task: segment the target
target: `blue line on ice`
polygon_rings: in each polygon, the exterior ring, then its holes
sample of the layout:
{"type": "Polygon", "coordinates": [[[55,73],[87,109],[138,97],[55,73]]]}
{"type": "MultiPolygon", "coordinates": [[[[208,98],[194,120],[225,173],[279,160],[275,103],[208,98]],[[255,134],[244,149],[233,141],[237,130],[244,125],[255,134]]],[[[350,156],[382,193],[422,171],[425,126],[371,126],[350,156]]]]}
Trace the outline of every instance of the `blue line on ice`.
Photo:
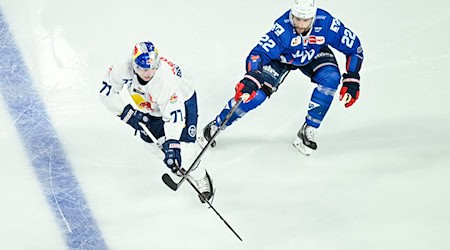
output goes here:
{"type": "MultiPolygon", "coordinates": [[[[101,233],[95,222],[83,193],[68,161],[64,151],[46,111],[44,103],[34,85],[27,68],[3,14],[0,9],[0,94],[4,100],[29,158],[53,213],[57,220],[58,224],[64,235],[66,243],[69,249],[90,249],[101,250],[107,248],[101,233]]],[[[39,230],[39,225],[29,225],[34,226],[39,230]]],[[[29,212],[34,212],[32,207],[29,212]]]]}

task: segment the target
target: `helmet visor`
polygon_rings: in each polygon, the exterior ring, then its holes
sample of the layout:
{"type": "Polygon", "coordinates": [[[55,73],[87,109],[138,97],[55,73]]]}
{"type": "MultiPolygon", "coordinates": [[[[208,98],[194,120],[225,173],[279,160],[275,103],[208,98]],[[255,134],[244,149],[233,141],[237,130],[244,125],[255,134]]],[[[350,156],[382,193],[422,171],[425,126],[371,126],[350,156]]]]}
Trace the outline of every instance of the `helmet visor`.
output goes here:
{"type": "Polygon", "coordinates": [[[137,67],[144,69],[150,69],[157,68],[158,66],[157,54],[153,51],[148,53],[143,53],[139,55],[138,55],[134,58],[134,62],[137,67]]]}

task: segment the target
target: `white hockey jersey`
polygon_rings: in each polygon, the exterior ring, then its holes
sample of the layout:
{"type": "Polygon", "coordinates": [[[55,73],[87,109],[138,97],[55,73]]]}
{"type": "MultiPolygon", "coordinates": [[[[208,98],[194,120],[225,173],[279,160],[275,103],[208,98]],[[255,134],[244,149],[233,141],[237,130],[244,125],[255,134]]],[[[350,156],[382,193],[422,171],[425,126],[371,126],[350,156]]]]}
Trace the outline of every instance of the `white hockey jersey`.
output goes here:
{"type": "Polygon", "coordinates": [[[120,115],[127,104],[130,103],[138,110],[156,117],[162,117],[164,124],[164,128],[166,140],[171,139],[179,140],[182,131],[185,126],[186,114],[185,105],[185,101],[192,97],[195,91],[191,77],[182,71],[180,67],[163,57],[160,57],[161,63],[153,78],[145,85],[140,84],[134,72],[131,58],[127,60],[117,63],[109,68],[103,81],[100,93],[100,99],[108,109],[116,115],[120,115]],[[127,91],[126,96],[131,96],[130,100],[124,101],[121,95],[122,90],[127,91]]]}

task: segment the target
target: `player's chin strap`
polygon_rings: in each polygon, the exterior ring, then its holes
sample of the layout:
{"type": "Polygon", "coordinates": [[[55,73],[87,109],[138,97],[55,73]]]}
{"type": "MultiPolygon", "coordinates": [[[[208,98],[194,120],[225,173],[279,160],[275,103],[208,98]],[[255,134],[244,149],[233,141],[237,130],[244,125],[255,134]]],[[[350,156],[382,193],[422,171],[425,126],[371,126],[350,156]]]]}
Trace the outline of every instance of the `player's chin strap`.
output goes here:
{"type": "MultiPolygon", "coordinates": [[[[205,148],[206,148],[211,144],[209,143],[202,151],[200,154],[188,170],[189,171],[185,171],[181,169],[179,169],[182,175],[182,180],[178,184],[184,180],[187,180],[188,182],[193,188],[204,202],[208,204],[209,208],[211,208],[234,234],[241,242],[243,240],[230,225],[212,205],[209,200],[204,197],[203,196],[197,187],[193,182],[189,174],[192,170],[196,168],[197,164],[199,164],[199,161],[202,154],[206,151],[205,148]]],[[[139,122],[139,124],[143,130],[144,130],[154,143],[155,147],[158,147],[159,151],[163,153],[162,149],[162,145],[160,144],[156,138],[150,131],[143,123],[139,122]]],[[[242,101],[243,100],[239,100],[239,101],[236,105],[235,103],[235,108],[233,111],[237,108],[242,101]]],[[[168,185],[164,177],[169,175],[165,174],[163,176],[163,180],[166,185],[168,185]]],[[[175,191],[174,187],[168,186],[175,191]]],[[[172,182],[174,181],[169,177],[172,182]]],[[[218,134],[216,131],[216,135],[218,134]]],[[[223,125],[225,124],[224,122],[223,125]]]]}

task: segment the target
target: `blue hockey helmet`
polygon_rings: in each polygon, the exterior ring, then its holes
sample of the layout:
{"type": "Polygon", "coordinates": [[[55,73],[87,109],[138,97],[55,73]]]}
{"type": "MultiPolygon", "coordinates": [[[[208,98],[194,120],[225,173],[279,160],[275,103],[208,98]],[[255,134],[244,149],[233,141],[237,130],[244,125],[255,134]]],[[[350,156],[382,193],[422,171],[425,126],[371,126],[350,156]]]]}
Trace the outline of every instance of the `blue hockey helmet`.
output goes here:
{"type": "Polygon", "coordinates": [[[159,54],[158,51],[152,42],[146,41],[145,42],[141,42],[137,43],[134,47],[133,54],[133,68],[136,69],[155,69],[159,68],[160,62],[159,54]]]}

